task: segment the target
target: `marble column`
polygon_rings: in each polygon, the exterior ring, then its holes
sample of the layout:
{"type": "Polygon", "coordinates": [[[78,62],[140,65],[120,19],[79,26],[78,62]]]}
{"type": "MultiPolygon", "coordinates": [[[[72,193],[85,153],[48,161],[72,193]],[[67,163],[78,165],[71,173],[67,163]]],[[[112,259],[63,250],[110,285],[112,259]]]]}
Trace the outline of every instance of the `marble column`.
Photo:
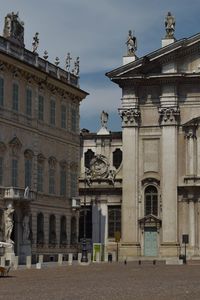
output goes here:
{"type": "Polygon", "coordinates": [[[162,202],[163,206],[162,213],[162,244],[163,248],[162,251],[162,255],[166,255],[170,256],[177,255],[177,249],[176,249],[178,237],[177,236],[177,120],[179,115],[179,111],[178,107],[174,106],[174,107],[163,107],[159,109],[161,121],[162,129],[162,181],[161,179],[162,187],[162,202]]]}
{"type": "MultiPolygon", "coordinates": [[[[138,125],[140,116],[140,112],[137,108],[133,108],[125,109],[121,108],[120,112],[122,119],[123,133],[122,131],[123,147],[123,177],[122,200],[122,243],[125,244],[126,243],[133,246],[138,243],[138,179],[138,125]]],[[[136,255],[133,250],[131,255],[136,255]]]]}
{"type": "Polygon", "coordinates": [[[197,155],[196,146],[196,128],[195,126],[191,126],[186,128],[186,132],[185,136],[187,140],[187,152],[186,163],[187,161],[186,170],[186,175],[191,176],[197,175],[196,174],[196,153],[197,155]]]}

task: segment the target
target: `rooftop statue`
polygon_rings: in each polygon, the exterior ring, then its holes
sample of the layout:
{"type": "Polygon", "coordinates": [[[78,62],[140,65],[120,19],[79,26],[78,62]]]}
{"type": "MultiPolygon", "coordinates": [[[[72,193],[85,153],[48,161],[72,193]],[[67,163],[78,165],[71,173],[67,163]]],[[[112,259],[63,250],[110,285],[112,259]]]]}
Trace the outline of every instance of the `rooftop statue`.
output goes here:
{"type": "Polygon", "coordinates": [[[11,40],[17,44],[22,47],[24,47],[24,24],[19,18],[18,13],[16,14],[13,12],[6,15],[5,19],[4,27],[3,36],[6,38],[11,40]]]}
{"type": "Polygon", "coordinates": [[[169,11],[165,19],[165,24],[166,34],[166,38],[174,38],[175,24],[175,20],[174,16],[171,15],[171,11],[170,13],[169,11]]]}
{"type": "Polygon", "coordinates": [[[33,53],[38,53],[36,52],[39,45],[39,36],[38,38],[39,34],[40,33],[36,32],[34,38],[33,36],[32,49],[33,49],[33,53]]]}
{"type": "Polygon", "coordinates": [[[130,56],[135,55],[135,53],[137,49],[137,41],[135,35],[134,37],[131,30],[129,30],[129,32],[126,44],[127,44],[127,55],[130,56]]]}
{"type": "Polygon", "coordinates": [[[101,122],[102,128],[107,128],[108,117],[109,117],[108,113],[104,111],[102,111],[100,118],[101,118],[101,122]]]}

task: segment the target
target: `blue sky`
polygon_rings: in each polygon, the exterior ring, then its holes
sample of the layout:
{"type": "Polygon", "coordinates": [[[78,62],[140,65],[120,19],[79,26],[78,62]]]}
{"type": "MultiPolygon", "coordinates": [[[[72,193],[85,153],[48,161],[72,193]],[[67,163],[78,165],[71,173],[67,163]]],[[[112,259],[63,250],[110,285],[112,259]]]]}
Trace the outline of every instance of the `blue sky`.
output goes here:
{"type": "Polygon", "coordinates": [[[25,23],[25,40],[26,48],[31,49],[32,38],[37,30],[39,33],[40,43],[38,51],[42,57],[44,50],[48,51],[50,61],[54,62],[56,55],[60,58],[60,66],[63,68],[67,52],[70,52],[73,59],[80,55],[80,80],[81,88],[91,94],[85,99],[81,105],[81,128],[87,128],[91,131],[97,131],[100,127],[100,114],[103,109],[109,113],[109,122],[108,126],[110,130],[115,131],[121,130],[121,122],[117,110],[120,106],[121,92],[117,85],[113,84],[104,74],[122,64],[122,56],[126,54],[126,48],[125,43],[129,29],[134,30],[137,38],[138,47],[137,56],[140,57],[161,47],[161,39],[165,36],[164,23],[164,18],[168,11],[172,12],[176,19],[176,28],[175,35],[177,39],[190,36],[200,31],[200,23],[199,19],[200,5],[200,0],[170,0],[166,1],[162,0],[39,0],[0,0],[1,5],[0,16],[0,23],[1,31],[3,31],[4,18],[7,13],[12,11],[16,12],[19,11],[19,16],[25,23]]]}

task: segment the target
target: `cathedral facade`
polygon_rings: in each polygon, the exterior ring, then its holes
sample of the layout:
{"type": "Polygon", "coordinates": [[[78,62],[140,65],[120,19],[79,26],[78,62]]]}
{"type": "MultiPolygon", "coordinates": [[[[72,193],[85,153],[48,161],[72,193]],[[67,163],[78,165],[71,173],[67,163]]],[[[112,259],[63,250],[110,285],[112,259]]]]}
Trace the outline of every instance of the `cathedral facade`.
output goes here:
{"type": "Polygon", "coordinates": [[[127,55],[123,57],[123,65],[118,68],[107,73],[108,78],[122,89],[122,104],[119,111],[122,121],[122,136],[113,148],[111,146],[115,141],[111,134],[105,135],[98,134],[92,139],[92,134],[87,133],[89,138],[84,144],[82,159],[85,159],[87,168],[87,157],[91,156],[91,162],[89,176],[91,183],[85,192],[89,198],[104,206],[103,210],[99,208],[100,214],[104,211],[104,239],[100,241],[105,245],[105,251],[116,251],[117,247],[115,232],[120,231],[119,252],[119,259],[134,259],[140,257],[150,257],[163,259],[171,257],[178,259],[184,252],[186,241],[187,253],[190,258],[200,257],[200,125],[200,57],[199,53],[200,41],[200,34],[179,40],[174,38],[175,21],[172,15],[168,13],[165,24],[166,28],[166,35],[162,42],[161,48],[140,58],[136,56],[137,47],[135,38],[130,31],[127,42],[128,50],[127,55]],[[108,181],[109,175],[100,174],[106,157],[114,171],[113,181],[108,181]],[[113,154],[118,148],[122,151],[123,156],[120,168],[113,167],[113,154]],[[110,206],[116,207],[115,216],[109,215],[110,206]],[[91,167],[97,161],[99,176],[91,167]],[[113,240],[109,239],[109,233],[113,229],[113,240]],[[93,158],[94,144],[96,148],[96,154],[93,158]],[[91,195],[87,193],[93,188],[91,195]],[[98,196],[94,195],[98,188],[98,196]],[[119,226],[119,217],[121,222],[119,226]]]}

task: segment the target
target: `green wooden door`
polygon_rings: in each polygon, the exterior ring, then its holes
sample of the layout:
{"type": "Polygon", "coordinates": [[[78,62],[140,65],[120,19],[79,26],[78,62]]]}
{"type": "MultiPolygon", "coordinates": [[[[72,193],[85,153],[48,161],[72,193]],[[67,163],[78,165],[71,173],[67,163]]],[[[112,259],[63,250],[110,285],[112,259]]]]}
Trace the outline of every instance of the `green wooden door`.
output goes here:
{"type": "Polygon", "coordinates": [[[156,228],[152,227],[146,227],[144,233],[144,255],[147,256],[157,256],[157,232],[156,228]]]}

